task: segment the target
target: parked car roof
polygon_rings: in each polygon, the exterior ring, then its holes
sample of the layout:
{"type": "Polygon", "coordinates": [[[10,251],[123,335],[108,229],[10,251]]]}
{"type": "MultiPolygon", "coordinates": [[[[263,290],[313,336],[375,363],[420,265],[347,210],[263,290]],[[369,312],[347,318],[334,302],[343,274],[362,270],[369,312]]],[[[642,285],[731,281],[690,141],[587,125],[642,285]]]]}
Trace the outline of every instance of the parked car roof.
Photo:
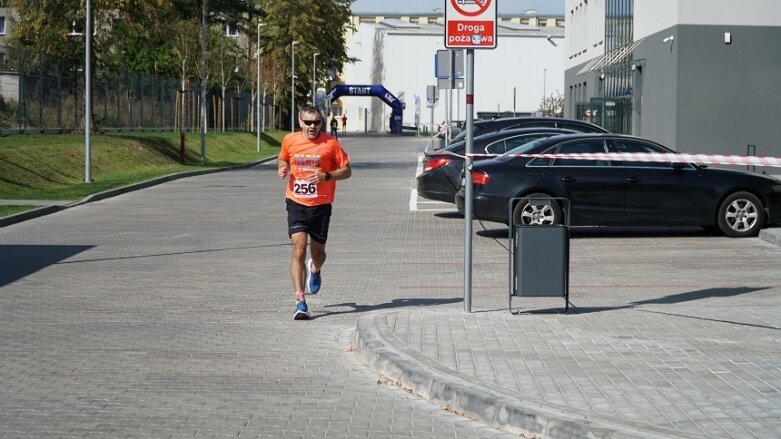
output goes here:
{"type": "MultiPolygon", "coordinates": [[[[572,119],[548,117],[532,117],[525,116],[521,117],[510,117],[491,119],[478,120],[473,123],[473,131],[474,135],[484,134],[485,132],[497,131],[508,128],[517,128],[530,126],[543,127],[552,127],[570,129],[581,131],[587,130],[595,132],[607,133],[608,131],[597,125],[577,119],[572,119]]],[[[466,137],[466,130],[462,131],[451,140],[451,144],[466,137]]]]}

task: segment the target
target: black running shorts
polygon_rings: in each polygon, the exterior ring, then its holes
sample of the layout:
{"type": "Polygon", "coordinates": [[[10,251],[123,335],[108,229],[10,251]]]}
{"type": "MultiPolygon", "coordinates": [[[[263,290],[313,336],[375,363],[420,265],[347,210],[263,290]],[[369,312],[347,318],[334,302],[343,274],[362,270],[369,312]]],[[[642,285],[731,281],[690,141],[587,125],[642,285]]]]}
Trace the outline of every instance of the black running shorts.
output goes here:
{"type": "Polygon", "coordinates": [[[286,208],[288,215],[288,233],[290,237],[293,233],[307,232],[312,239],[322,244],[326,243],[332,209],[331,203],[312,207],[299,204],[289,199],[286,199],[286,208]]]}

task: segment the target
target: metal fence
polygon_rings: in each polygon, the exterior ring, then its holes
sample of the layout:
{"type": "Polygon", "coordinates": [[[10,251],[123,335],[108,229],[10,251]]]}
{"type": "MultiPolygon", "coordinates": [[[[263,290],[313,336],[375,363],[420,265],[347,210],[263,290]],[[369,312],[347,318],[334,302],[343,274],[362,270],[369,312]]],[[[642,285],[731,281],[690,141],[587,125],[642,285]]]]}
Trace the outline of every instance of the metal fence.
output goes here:
{"type": "MultiPolygon", "coordinates": [[[[84,78],[83,65],[67,67],[42,55],[32,55],[8,47],[0,47],[0,134],[84,132],[84,78]]],[[[102,131],[171,131],[177,130],[200,131],[200,84],[182,84],[181,80],[137,72],[117,72],[98,70],[93,72],[92,89],[93,128],[102,131]]],[[[233,88],[223,100],[219,93],[207,93],[207,131],[252,131],[257,115],[255,101],[251,92],[233,88]]],[[[266,104],[265,116],[272,112],[266,104]]],[[[271,127],[268,116],[264,126],[271,127]]]]}

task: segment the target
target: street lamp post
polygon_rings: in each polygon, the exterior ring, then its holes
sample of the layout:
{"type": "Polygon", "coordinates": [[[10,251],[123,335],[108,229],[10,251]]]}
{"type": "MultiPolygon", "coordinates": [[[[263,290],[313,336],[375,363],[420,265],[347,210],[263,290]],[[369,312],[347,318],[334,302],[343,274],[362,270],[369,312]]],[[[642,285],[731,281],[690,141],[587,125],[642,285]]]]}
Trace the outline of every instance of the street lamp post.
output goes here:
{"type": "Polygon", "coordinates": [[[256,111],[257,123],[256,127],[257,129],[256,150],[259,154],[261,145],[261,120],[262,116],[261,109],[261,65],[260,56],[261,52],[260,41],[260,29],[263,23],[257,23],[257,35],[256,56],[257,78],[257,88],[256,86],[257,104],[256,111]]]}
{"type": "Polygon", "coordinates": [[[76,31],[76,21],[73,22],[73,27],[68,36],[79,36],[83,35],[85,38],[85,65],[84,69],[85,77],[85,103],[84,101],[85,109],[84,123],[85,133],[85,172],[84,183],[92,183],[91,174],[91,116],[92,112],[91,83],[92,76],[91,71],[92,21],[91,0],[86,0],[86,12],[84,33],[82,34],[76,31]]]}
{"type": "Polygon", "coordinates": [[[200,164],[205,166],[206,158],[206,142],[207,120],[206,97],[206,21],[207,19],[206,14],[207,10],[206,3],[207,0],[202,0],[201,23],[201,57],[200,62],[201,76],[200,80],[201,84],[201,88],[200,92],[201,98],[200,106],[201,134],[200,145],[201,147],[200,164]]]}
{"type": "Polygon", "coordinates": [[[316,62],[317,56],[321,53],[314,53],[313,56],[312,80],[312,105],[316,107],[316,62]]]}
{"type": "Polygon", "coordinates": [[[85,47],[85,182],[90,184],[91,180],[91,115],[92,111],[91,92],[91,82],[92,78],[91,71],[92,21],[91,0],[86,0],[85,47]]]}
{"type": "Polygon", "coordinates": [[[294,40],[291,44],[291,113],[290,117],[291,123],[291,132],[295,132],[295,81],[296,77],[295,72],[295,47],[299,42],[294,40]]]}

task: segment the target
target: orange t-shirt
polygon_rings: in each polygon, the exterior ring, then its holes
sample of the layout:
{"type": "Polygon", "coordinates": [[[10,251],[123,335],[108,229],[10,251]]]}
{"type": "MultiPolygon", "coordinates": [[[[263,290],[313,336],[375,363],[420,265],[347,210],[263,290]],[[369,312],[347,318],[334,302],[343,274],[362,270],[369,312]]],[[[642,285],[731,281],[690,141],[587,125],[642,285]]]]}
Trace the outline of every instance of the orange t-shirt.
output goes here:
{"type": "Polygon", "coordinates": [[[325,133],[320,133],[316,139],[309,140],[303,132],[295,132],[285,136],[282,142],[279,158],[289,163],[290,169],[290,177],[285,193],[285,197],[297,203],[308,206],[314,206],[333,203],[335,194],[336,184],[334,180],[323,181],[317,184],[307,182],[307,176],[314,172],[330,172],[344,167],[349,164],[349,157],[335,138],[325,133]]]}

